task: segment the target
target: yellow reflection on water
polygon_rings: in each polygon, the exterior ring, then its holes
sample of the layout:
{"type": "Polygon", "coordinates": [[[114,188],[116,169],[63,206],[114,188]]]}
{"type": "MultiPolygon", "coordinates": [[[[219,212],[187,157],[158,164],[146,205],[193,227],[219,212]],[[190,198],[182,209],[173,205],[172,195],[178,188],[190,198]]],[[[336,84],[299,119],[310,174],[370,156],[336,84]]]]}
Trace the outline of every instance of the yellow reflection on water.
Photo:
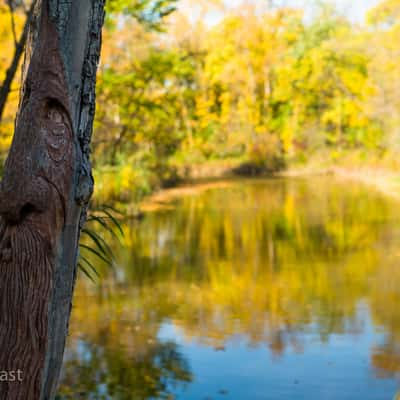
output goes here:
{"type": "Polygon", "coordinates": [[[97,287],[83,280],[78,285],[71,327],[71,339],[67,354],[63,393],[67,394],[78,385],[87,393],[101,393],[101,382],[107,382],[107,391],[114,390],[114,398],[156,398],[174,395],[165,382],[188,384],[196,378],[190,369],[190,363],[180,351],[177,343],[159,341],[159,330],[166,321],[176,327],[187,342],[197,342],[223,352],[227,340],[239,334],[250,346],[265,345],[274,356],[283,356],[288,349],[306,356],[309,345],[306,335],[315,334],[319,342],[328,344],[331,335],[342,335],[343,339],[370,334],[369,364],[374,373],[370,379],[395,378],[400,372],[400,224],[400,208],[398,204],[364,188],[335,182],[330,178],[314,178],[309,180],[269,180],[241,181],[219,188],[209,188],[172,202],[173,207],[148,213],[143,221],[125,225],[126,237],[122,247],[114,246],[119,255],[118,268],[113,273],[109,272],[97,287]],[[94,380],[90,378],[93,370],[104,371],[94,380]],[[85,373],[93,385],[89,388],[82,377],[85,373]],[[367,310],[368,318],[360,310],[367,310]]]}

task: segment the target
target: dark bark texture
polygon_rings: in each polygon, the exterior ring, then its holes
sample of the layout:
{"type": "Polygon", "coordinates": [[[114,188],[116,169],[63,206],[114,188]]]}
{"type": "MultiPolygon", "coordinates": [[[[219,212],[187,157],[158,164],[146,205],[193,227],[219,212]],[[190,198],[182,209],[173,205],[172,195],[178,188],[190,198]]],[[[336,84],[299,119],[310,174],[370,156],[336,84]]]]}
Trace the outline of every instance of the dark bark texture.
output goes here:
{"type": "Polygon", "coordinates": [[[104,0],[43,0],[37,2],[32,18],[26,48],[20,104],[12,144],[6,163],[0,192],[0,371],[14,372],[20,371],[21,380],[0,382],[0,400],[19,400],[54,399],[61,368],[76,276],[79,236],[86,217],[86,210],[93,188],[89,151],[95,108],[95,80],[101,45],[101,30],[104,18],[104,0]]]}

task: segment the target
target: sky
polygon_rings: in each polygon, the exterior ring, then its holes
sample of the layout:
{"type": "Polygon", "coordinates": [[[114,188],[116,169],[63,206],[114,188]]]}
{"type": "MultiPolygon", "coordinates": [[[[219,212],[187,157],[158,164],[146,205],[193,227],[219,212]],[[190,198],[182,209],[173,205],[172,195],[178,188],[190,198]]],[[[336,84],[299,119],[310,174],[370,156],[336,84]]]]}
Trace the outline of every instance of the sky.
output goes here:
{"type": "MultiPolygon", "coordinates": [[[[366,11],[380,2],[380,0],[328,0],[336,5],[338,9],[350,18],[353,22],[363,22],[366,11]]],[[[272,1],[272,3],[278,5],[282,4],[286,6],[299,7],[310,10],[315,2],[314,0],[252,0],[261,4],[265,2],[272,1]]],[[[225,3],[233,6],[241,2],[243,0],[225,0],[225,3]]]]}
{"type": "MultiPolygon", "coordinates": [[[[248,2],[260,6],[260,10],[270,3],[276,6],[297,7],[301,8],[305,10],[305,17],[309,16],[311,17],[315,5],[318,1],[323,2],[330,2],[334,4],[338,10],[352,21],[356,23],[363,23],[366,12],[370,9],[378,4],[381,0],[222,0],[227,8],[235,8],[239,5],[248,2]]],[[[182,10],[194,21],[201,15],[199,4],[196,0],[183,0],[179,3],[182,10]]],[[[211,12],[206,15],[206,22],[211,26],[217,23],[224,17],[219,11],[211,12]]],[[[213,0],[207,0],[212,4],[213,0]]]]}
{"type": "MultiPolygon", "coordinates": [[[[353,21],[358,22],[363,22],[366,11],[380,2],[379,0],[336,0],[332,2],[337,4],[338,9],[342,11],[346,15],[353,21]]],[[[311,2],[303,1],[289,0],[294,5],[301,3],[306,4],[311,2]]]]}

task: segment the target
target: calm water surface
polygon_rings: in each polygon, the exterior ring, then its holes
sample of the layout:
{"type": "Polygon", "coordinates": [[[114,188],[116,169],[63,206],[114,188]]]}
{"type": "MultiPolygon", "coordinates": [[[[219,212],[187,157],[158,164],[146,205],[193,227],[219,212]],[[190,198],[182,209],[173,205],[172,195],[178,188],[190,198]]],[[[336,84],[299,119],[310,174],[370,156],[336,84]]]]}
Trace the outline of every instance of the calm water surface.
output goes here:
{"type": "Polygon", "coordinates": [[[263,400],[394,399],[400,387],[400,204],[361,186],[337,182],[331,178],[250,180],[233,182],[221,187],[192,193],[175,200],[166,207],[146,214],[142,221],[126,224],[122,247],[111,242],[118,254],[118,264],[113,272],[104,273],[104,278],[97,286],[82,277],[77,288],[61,389],[62,398],[106,399],[263,400]]]}

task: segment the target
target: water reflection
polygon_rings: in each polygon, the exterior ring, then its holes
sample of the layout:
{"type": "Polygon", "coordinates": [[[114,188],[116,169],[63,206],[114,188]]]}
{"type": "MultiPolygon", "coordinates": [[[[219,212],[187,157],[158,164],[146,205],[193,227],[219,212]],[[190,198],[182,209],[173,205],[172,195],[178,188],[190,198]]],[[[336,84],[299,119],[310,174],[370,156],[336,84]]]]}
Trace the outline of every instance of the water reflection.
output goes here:
{"type": "Polygon", "coordinates": [[[123,247],[119,249],[119,267],[97,286],[81,281],[77,291],[61,394],[96,399],[192,399],[219,398],[244,399],[352,399],[356,389],[360,399],[394,398],[400,373],[400,268],[400,208],[398,204],[362,187],[334,182],[331,178],[314,178],[307,180],[276,180],[240,181],[175,201],[174,207],[147,214],[143,222],[127,224],[123,247]],[[242,364],[250,363],[251,374],[241,369],[242,364]]]}

